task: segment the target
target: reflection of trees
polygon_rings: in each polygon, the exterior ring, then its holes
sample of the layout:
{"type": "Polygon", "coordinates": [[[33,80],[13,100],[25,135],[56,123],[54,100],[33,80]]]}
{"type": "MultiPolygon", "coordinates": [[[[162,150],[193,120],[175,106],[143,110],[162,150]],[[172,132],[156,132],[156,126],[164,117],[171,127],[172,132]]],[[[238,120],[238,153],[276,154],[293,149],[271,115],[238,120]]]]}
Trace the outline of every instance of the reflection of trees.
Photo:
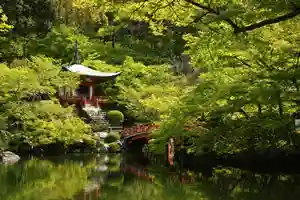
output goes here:
{"type": "Polygon", "coordinates": [[[21,164],[10,166],[0,166],[0,200],[69,200],[75,197],[79,200],[86,194],[95,197],[99,192],[101,200],[111,199],[118,200],[128,199],[180,200],[184,199],[193,200],[280,200],[284,199],[289,200],[299,199],[300,190],[298,186],[300,182],[300,175],[274,175],[260,174],[229,168],[217,168],[213,170],[212,176],[206,176],[205,173],[188,171],[171,171],[167,168],[157,165],[148,166],[144,171],[148,173],[129,174],[122,171],[125,165],[120,169],[120,156],[116,155],[85,157],[81,159],[77,157],[71,159],[54,160],[40,160],[34,159],[21,164]],[[144,179],[146,175],[151,177],[151,179],[144,179]]]}
{"type": "MultiPolygon", "coordinates": [[[[104,156],[106,155],[94,156],[81,156],[71,155],[73,156],[61,157],[55,157],[45,160],[32,159],[20,164],[9,166],[4,166],[0,165],[0,200],[58,200],[71,199],[75,196],[80,198],[90,192],[94,197],[96,194],[94,190],[99,190],[101,185],[109,174],[118,173],[120,170],[120,156],[116,155],[104,156]]],[[[111,177],[106,180],[110,180],[110,185],[114,185],[115,180],[111,177]]]]}
{"type": "MultiPolygon", "coordinates": [[[[288,200],[299,199],[300,187],[296,186],[300,183],[300,176],[292,175],[274,175],[260,174],[234,169],[226,168],[214,169],[211,177],[204,176],[201,172],[192,172],[186,171],[181,173],[179,172],[170,172],[167,168],[157,167],[155,168],[149,168],[149,174],[154,177],[154,182],[148,181],[140,177],[131,178],[130,181],[124,181],[122,186],[117,188],[109,187],[103,188],[102,199],[116,199],[114,200],[123,199],[152,199],[161,200],[166,199],[171,200],[179,200],[183,199],[194,200],[255,200],[279,200],[286,199],[288,200]]],[[[128,175],[124,175],[126,180],[128,175]]]]}
{"type": "Polygon", "coordinates": [[[87,178],[88,176],[86,168],[80,167],[79,163],[69,162],[65,162],[62,164],[56,165],[50,161],[40,160],[34,160],[26,161],[25,165],[4,166],[0,166],[0,199],[11,200],[53,200],[70,199],[73,195],[81,190],[88,182],[87,178]]]}
{"type": "MultiPolygon", "coordinates": [[[[300,182],[300,176],[294,175],[276,175],[258,174],[237,169],[215,169],[212,177],[209,178],[205,177],[200,173],[194,173],[190,172],[189,176],[193,177],[197,181],[192,184],[181,185],[181,187],[186,194],[191,194],[196,193],[202,197],[202,199],[213,200],[261,200],[276,200],[289,199],[287,200],[299,199],[300,190],[298,186],[300,182]]],[[[172,177],[160,179],[162,185],[166,186],[168,182],[172,187],[176,187],[172,177]]]]}
{"type": "Polygon", "coordinates": [[[131,199],[142,200],[146,199],[165,200],[173,200],[192,199],[199,199],[200,196],[195,192],[191,193],[185,192],[184,188],[179,185],[175,185],[171,183],[161,184],[154,184],[150,182],[140,179],[135,179],[134,181],[128,182],[120,187],[116,188],[112,187],[107,187],[103,188],[103,192],[100,200],[106,200],[113,199],[117,200],[126,199],[131,199]]]}
{"type": "Polygon", "coordinates": [[[245,200],[262,199],[264,200],[299,199],[300,190],[298,188],[299,180],[299,176],[295,175],[276,175],[258,174],[250,172],[243,171],[238,169],[216,169],[212,178],[211,178],[206,181],[202,181],[201,178],[197,185],[199,189],[205,193],[208,198],[212,200],[223,199],[230,199],[234,200],[241,199],[245,200]]]}

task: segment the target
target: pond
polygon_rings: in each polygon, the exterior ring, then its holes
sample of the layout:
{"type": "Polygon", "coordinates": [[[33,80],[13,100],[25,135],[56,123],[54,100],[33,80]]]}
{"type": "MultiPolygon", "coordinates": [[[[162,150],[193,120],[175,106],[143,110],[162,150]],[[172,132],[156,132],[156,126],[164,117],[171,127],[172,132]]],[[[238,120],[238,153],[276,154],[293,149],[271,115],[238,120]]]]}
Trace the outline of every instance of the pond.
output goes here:
{"type": "Polygon", "coordinates": [[[146,160],[140,159],[137,160],[124,155],[120,155],[98,154],[100,155],[76,155],[60,157],[38,158],[32,158],[24,159],[14,165],[0,165],[0,200],[134,200],[210,200],[280,200],[284,199],[288,200],[299,199],[300,191],[300,178],[299,174],[284,174],[280,173],[266,174],[261,174],[233,168],[214,167],[209,175],[201,171],[195,172],[182,169],[170,169],[156,161],[151,164],[146,160]]]}

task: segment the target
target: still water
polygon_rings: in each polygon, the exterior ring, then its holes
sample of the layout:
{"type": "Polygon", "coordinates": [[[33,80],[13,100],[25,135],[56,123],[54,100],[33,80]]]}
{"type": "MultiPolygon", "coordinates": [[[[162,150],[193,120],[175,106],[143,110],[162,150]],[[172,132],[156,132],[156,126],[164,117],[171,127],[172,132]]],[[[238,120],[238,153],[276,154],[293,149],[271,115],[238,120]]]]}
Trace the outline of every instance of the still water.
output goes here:
{"type": "Polygon", "coordinates": [[[180,170],[172,170],[160,164],[152,164],[142,163],[141,160],[129,160],[120,155],[111,155],[102,154],[89,156],[77,155],[61,157],[42,158],[44,159],[33,158],[20,161],[18,164],[5,166],[0,164],[0,200],[284,200],[300,200],[300,176],[296,174],[261,174],[245,171],[238,169],[217,167],[212,170],[212,174],[208,176],[204,175],[205,173],[180,170]]]}

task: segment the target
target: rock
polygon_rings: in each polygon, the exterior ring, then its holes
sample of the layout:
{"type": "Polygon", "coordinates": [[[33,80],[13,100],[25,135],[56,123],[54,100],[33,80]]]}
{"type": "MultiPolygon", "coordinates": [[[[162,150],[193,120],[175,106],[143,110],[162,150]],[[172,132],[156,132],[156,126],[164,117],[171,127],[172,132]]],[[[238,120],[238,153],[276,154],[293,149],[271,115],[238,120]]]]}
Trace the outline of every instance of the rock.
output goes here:
{"type": "Polygon", "coordinates": [[[94,132],[95,136],[99,137],[101,139],[105,139],[107,137],[108,133],[106,132],[95,132],[95,134],[94,132]]]}
{"type": "Polygon", "coordinates": [[[100,165],[102,166],[98,166],[96,169],[96,171],[100,172],[104,172],[108,170],[108,167],[105,165],[100,165]]]}
{"type": "Polygon", "coordinates": [[[20,159],[21,158],[17,155],[9,151],[3,151],[5,152],[1,153],[0,158],[0,162],[1,162],[5,164],[13,164],[19,161],[20,159]]]}
{"type": "Polygon", "coordinates": [[[108,152],[110,148],[110,145],[108,144],[104,144],[104,148],[106,152],[108,152]]]}

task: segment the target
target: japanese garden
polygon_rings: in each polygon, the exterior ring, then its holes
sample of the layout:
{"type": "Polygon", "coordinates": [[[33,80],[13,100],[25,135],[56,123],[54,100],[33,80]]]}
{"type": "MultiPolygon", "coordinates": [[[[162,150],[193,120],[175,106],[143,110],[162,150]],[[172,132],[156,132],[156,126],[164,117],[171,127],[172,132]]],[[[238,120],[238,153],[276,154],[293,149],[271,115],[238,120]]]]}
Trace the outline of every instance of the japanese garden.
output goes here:
{"type": "Polygon", "coordinates": [[[203,199],[207,200],[228,199],[234,200],[267,199],[297,199],[299,179],[300,135],[300,0],[259,1],[255,0],[242,1],[188,0],[109,0],[2,0],[0,7],[0,200],[35,199],[69,200],[102,199],[131,199],[138,194],[144,199],[203,199]],[[50,191],[55,191],[47,197],[41,197],[50,191]],[[189,187],[195,183],[199,188],[189,187]],[[271,195],[273,190],[279,193],[271,195]]]}

